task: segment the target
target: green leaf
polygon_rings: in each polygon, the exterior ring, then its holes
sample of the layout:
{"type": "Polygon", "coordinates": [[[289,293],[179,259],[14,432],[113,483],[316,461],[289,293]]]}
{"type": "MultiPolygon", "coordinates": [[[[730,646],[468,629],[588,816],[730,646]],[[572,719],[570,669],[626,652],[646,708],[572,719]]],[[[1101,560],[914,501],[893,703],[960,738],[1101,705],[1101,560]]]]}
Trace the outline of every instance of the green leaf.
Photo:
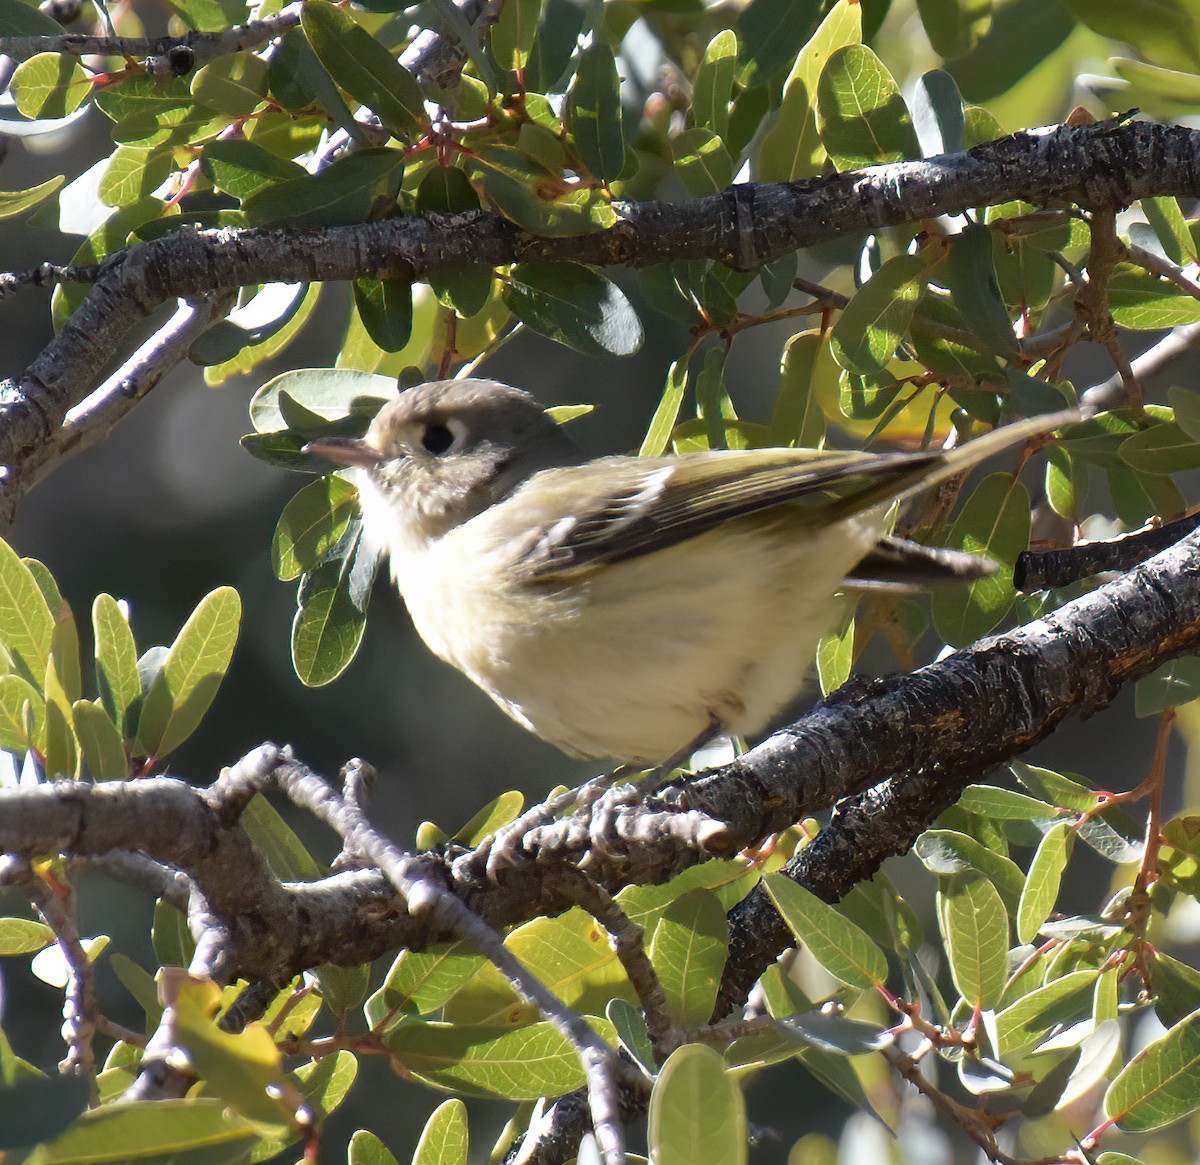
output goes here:
{"type": "Polygon", "coordinates": [[[708,890],[695,890],[681,896],[669,905],[655,929],[649,955],[665,993],[673,1021],[685,1029],[707,1023],[711,1016],[722,969],[728,955],[728,938],[725,911],[717,897],[708,890]]]}
{"type": "Polygon", "coordinates": [[[52,779],[78,776],[79,755],[73,724],[73,714],[70,700],[58,675],[55,660],[51,658],[47,665],[44,689],[46,700],[46,741],[44,751],[44,769],[52,779]]]}
{"type": "Polygon", "coordinates": [[[276,528],[272,542],[272,568],[280,581],[289,581],[314,568],[344,537],[358,511],[358,491],[351,483],[335,475],[327,475],[302,488],[285,506],[276,528]]]}
{"type": "Polygon", "coordinates": [[[239,819],[239,823],[245,830],[256,848],[263,856],[274,875],[283,881],[314,881],[325,876],[328,871],[314,859],[299,838],[274,807],[262,795],[252,797],[239,819]]]}
{"type": "Polygon", "coordinates": [[[403,138],[426,121],[423,98],[417,81],[380,43],[355,21],[350,12],[322,0],[307,0],[301,11],[301,26],[318,58],[341,88],[378,115],[383,124],[397,137],[403,138]]]}
{"type": "Polygon", "coordinates": [[[1117,264],[1109,281],[1109,305],[1115,322],[1122,327],[1138,330],[1160,330],[1200,321],[1200,301],[1181,291],[1172,283],[1127,264],[1117,264]]]}
{"type": "MultiPolygon", "coordinates": [[[[989,228],[979,225],[969,225],[954,238],[945,270],[945,282],[952,295],[954,304],[971,330],[993,351],[1015,360],[1020,359],[1020,351],[997,280],[993,255],[993,236],[989,228]]],[[[1064,403],[1058,398],[1054,405],[1061,409],[1064,403]]]]}
{"type": "Polygon", "coordinates": [[[716,34],[706,48],[693,82],[691,114],[693,124],[710,131],[723,140],[728,128],[730,107],[737,73],[738,40],[734,30],[726,29],[716,34]]]}
{"type": "Polygon", "coordinates": [[[959,57],[974,49],[991,28],[994,0],[917,0],[917,7],[925,30],[936,53],[945,58],[959,57]]]}
{"type": "Polygon", "coordinates": [[[524,68],[534,44],[541,14],[542,0],[507,0],[491,32],[491,47],[497,62],[501,68],[510,71],[524,68]]]}
{"type": "MultiPolygon", "coordinates": [[[[603,928],[584,912],[575,908],[556,918],[538,918],[519,927],[506,937],[505,946],[525,965],[536,970],[540,981],[567,1005],[583,1013],[604,1007],[615,994],[634,999],[632,988],[603,928]]],[[[515,1025],[537,1016],[536,1010],[517,996],[510,982],[488,963],[446,1005],[443,1015],[446,1020],[467,1025],[515,1025]]]]}
{"type": "Polygon", "coordinates": [[[1016,762],[1010,766],[1013,774],[1026,788],[1041,798],[1076,814],[1087,814],[1087,818],[1078,828],[1078,837],[1114,863],[1139,861],[1143,850],[1143,831],[1121,805],[1111,805],[1096,814],[1097,794],[1075,775],[1075,779],[1047,769],[1016,762]]]}
{"type": "Polygon", "coordinates": [[[174,1001],[174,1037],[188,1056],[190,1067],[204,1080],[206,1088],[219,1096],[241,1115],[251,1120],[278,1125],[288,1123],[288,1110],[278,1091],[283,1075],[280,1054],[268,1032],[260,1023],[251,1024],[236,1034],[223,1031],[215,1021],[214,1015],[220,1003],[220,990],[210,981],[192,980],[183,983],[174,1001]]]}
{"type": "Polygon", "coordinates": [[[816,661],[822,695],[828,695],[849,679],[854,659],[855,621],[852,617],[839,631],[831,632],[821,638],[818,645],[816,661]]]}
{"type": "MultiPolygon", "coordinates": [[[[357,1061],[352,1052],[342,1050],[333,1055],[328,1055],[303,1066],[296,1071],[291,1082],[298,1086],[300,1099],[320,1117],[336,1110],[355,1081],[357,1073],[357,1061]]],[[[301,1139],[300,1128],[290,1126],[281,1135],[261,1141],[256,1147],[250,1159],[251,1165],[272,1160],[284,1149],[301,1139]]]]}
{"type": "Polygon", "coordinates": [[[800,49],[815,27],[822,7],[821,0],[753,0],[738,16],[737,29],[743,48],[743,58],[753,64],[759,81],[766,81],[797,59],[800,49]]]}
{"type": "Polygon", "coordinates": [[[398,393],[395,378],[344,368],[318,368],[288,371],[270,380],[256,392],[250,403],[250,420],[257,433],[270,434],[288,430],[290,426],[282,411],[281,398],[285,395],[317,419],[317,424],[309,430],[301,430],[301,436],[314,436],[328,431],[330,424],[352,416],[359,420],[360,435],[376,412],[398,393]]]}
{"type": "Polygon", "coordinates": [[[451,840],[467,848],[472,849],[479,845],[484,839],[515,819],[520,813],[524,805],[524,796],[520,791],[511,790],[498,796],[473,815],[469,821],[453,835],[451,840]]]}
{"type": "Polygon", "coordinates": [[[102,701],[122,737],[130,734],[131,726],[128,721],[129,708],[141,697],[141,686],[137,668],[137,651],[130,625],[116,600],[103,592],[94,599],[92,614],[97,685],[102,701]]]}
{"type": "Polygon", "coordinates": [[[275,183],[295,179],[308,178],[307,172],[297,163],[277,156],[259,145],[244,139],[228,139],[207,143],[200,158],[202,171],[217,189],[232,196],[240,201],[275,183]]]}
{"type": "Polygon", "coordinates": [[[999,892],[1007,908],[1016,911],[1026,881],[1019,867],[1009,858],[988,848],[973,837],[951,829],[931,829],[922,834],[914,846],[914,852],[927,869],[941,877],[949,877],[966,873],[978,873],[989,879],[999,892]]]}
{"type": "Polygon", "coordinates": [[[9,86],[18,110],[24,117],[32,119],[61,119],[74,112],[92,92],[92,79],[73,56],[55,53],[41,53],[22,62],[13,73],[9,86]]]}
{"type": "Polygon", "coordinates": [[[833,352],[839,363],[849,371],[868,375],[884,372],[911,320],[922,290],[922,278],[933,260],[931,255],[918,253],[914,255],[902,254],[889,259],[853,296],[832,331],[833,352]]]}
{"type": "Polygon", "coordinates": [[[452,1098],[444,1102],[433,1112],[423,1130],[412,1160],[412,1165],[466,1165],[468,1159],[469,1133],[466,1107],[460,1099],[452,1098]]]}
{"type": "Polygon", "coordinates": [[[385,149],[367,149],[343,156],[319,173],[280,182],[255,191],[243,200],[242,208],[251,225],[284,225],[293,227],[349,225],[367,221],[378,207],[387,210],[393,205],[403,176],[404,158],[402,151],[385,149]]]}
{"type": "Polygon", "coordinates": [[[195,731],[208,709],[227,670],[238,638],[241,616],[241,600],[234,588],[222,587],[213,591],[200,602],[176,638],[161,670],[147,691],[139,717],[137,737],[148,756],[159,758],[170,753],[195,731]]]}
{"type": "Polygon", "coordinates": [[[864,930],[795,882],[781,874],[767,874],[762,882],[797,940],[805,945],[813,956],[831,975],[850,986],[866,989],[882,985],[887,979],[886,958],[864,930]]]}
{"type": "Polygon", "coordinates": [[[1093,967],[1069,973],[1027,993],[996,1015],[997,1051],[1003,1057],[1012,1057],[1038,1043],[1053,1029],[1068,1026],[1089,1014],[1098,973],[1093,967]]]}
{"type": "Polygon", "coordinates": [[[1017,555],[1028,547],[1031,527],[1031,506],[1027,490],[1007,473],[995,473],[985,478],[970,496],[956,520],[946,543],[948,547],[990,557],[1002,567],[995,574],[964,586],[946,586],[930,598],[935,629],[951,645],[960,646],[974,641],[994,628],[1007,613],[1015,598],[1011,572],[1017,555]]]}
{"type": "MultiPolygon", "coordinates": [[[[47,1078],[39,1074],[16,1080],[11,1085],[0,1086],[0,1151],[22,1149],[57,1137],[86,1110],[89,1102],[90,1082],[82,1076],[54,1076],[47,1078]]],[[[31,1160],[22,1153],[13,1153],[13,1160],[31,1160]]]]}
{"type": "Polygon", "coordinates": [[[989,785],[970,785],[965,788],[957,803],[960,808],[993,821],[1011,820],[1016,821],[1053,822],[1061,813],[1055,806],[1016,791],[989,785]]]}
{"type": "Polygon", "coordinates": [[[1200,1012],[1194,1012],[1177,1023],[1162,1036],[1139,1051],[1112,1082],[1104,1098],[1104,1112],[1119,1128],[1128,1133],[1143,1132],[1163,1127],[1187,1116],[1200,1107],[1200,1012]]]}
{"type": "Polygon", "coordinates": [[[720,137],[707,128],[698,127],[681,132],[671,142],[676,171],[689,193],[698,197],[722,190],[732,182],[734,175],[734,163],[720,137]]]}
{"type": "Polygon", "coordinates": [[[55,619],[48,604],[29,566],[23,562],[6,542],[0,539],[0,645],[25,667],[27,678],[41,686],[49,657],[55,619]]]}
{"type": "Polygon", "coordinates": [[[1001,994],[1007,974],[1008,936],[1008,916],[998,892],[986,878],[973,873],[953,875],[944,882],[944,903],[938,913],[943,932],[951,974],[958,991],[971,1006],[986,1010],[994,1007],[1001,994]]]}
{"type": "MultiPolygon", "coordinates": [[[[368,1130],[360,1129],[353,1134],[348,1145],[347,1165],[398,1165],[397,1160],[380,1138],[368,1130]]],[[[456,1101],[448,1101],[444,1104],[452,1104],[456,1101]]]]}
{"type": "Polygon", "coordinates": [[[650,1102],[648,1140],[654,1165],[744,1165],[749,1160],[744,1098],[736,1082],[726,1073],[721,1054],[700,1044],[689,1044],[676,1049],[667,1060],[655,1083],[650,1102]]]}
{"type": "Polygon", "coordinates": [[[1200,444],[1175,422],[1154,425],[1133,434],[1122,442],[1118,451],[1120,458],[1136,472],[1160,475],[1189,471],[1200,467],[1200,444]]]}
{"type": "Polygon", "coordinates": [[[157,78],[141,72],[133,72],[114,84],[104,86],[96,93],[95,104],[107,117],[118,123],[135,119],[154,123],[166,115],[191,108],[195,104],[186,78],[157,78]]]}
{"type": "Polygon", "coordinates": [[[403,951],[393,963],[380,990],[368,1005],[373,1026],[390,1012],[428,1014],[442,1007],[483,965],[482,957],[473,953],[465,943],[456,942],[424,951],[403,951]]]}
{"type": "Polygon", "coordinates": [[[46,702],[41,693],[21,677],[14,675],[0,676],[0,748],[19,754],[31,748],[44,753],[46,748],[45,738],[46,702]]]}
{"type": "Polygon", "coordinates": [[[118,147],[111,156],[98,188],[99,200],[105,205],[115,207],[128,207],[153,194],[169,176],[173,168],[173,158],[170,150],[124,145],[118,147]]]}
{"type": "Polygon", "coordinates": [[[61,36],[63,30],[58,21],[43,13],[35,6],[16,0],[0,0],[0,36],[61,36]]]}
{"type": "Polygon", "coordinates": [[[51,945],[55,941],[53,929],[43,924],[32,920],[13,917],[2,917],[0,921],[0,956],[15,956],[35,953],[51,945]]]}
{"type": "MultiPolygon", "coordinates": [[[[838,0],[816,31],[796,56],[794,64],[785,84],[782,102],[775,123],[763,138],[759,151],[756,178],[761,181],[791,181],[819,174],[826,155],[817,126],[817,92],[819,79],[827,61],[839,48],[862,43],[861,5],[838,0]]],[[[772,7],[781,14],[783,6],[776,0],[759,0],[763,5],[772,7]]],[[[749,33],[742,24],[743,37],[749,42],[749,33]]]]}
{"type": "MultiPolygon", "coordinates": [[[[383,1043],[405,1071],[429,1085],[468,1096],[514,1100],[534,1100],[542,1096],[556,1096],[583,1087],[585,1080],[578,1054],[572,1044],[547,1021],[512,1030],[493,1027],[417,1021],[397,1025],[384,1035],[383,1043]]],[[[589,1021],[605,1041],[614,1039],[610,1023],[592,1017],[589,1021]]]]}
{"type": "Polygon", "coordinates": [[[78,700],[73,705],[73,724],[87,770],[93,780],[101,781],[127,778],[129,774],[129,763],[125,753],[122,736],[104,708],[86,700],[78,700]]]}
{"type": "MultiPolygon", "coordinates": [[[[949,68],[964,96],[971,102],[985,102],[1006,92],[1054,54],[1078,26],[1061,4],[1047,4],[1042,0],[1009,0],[996,9],[991,29],[974,50],[950,62],[949,68]]],[[[991,113],[972,109],[967,112],[968,133],[965,143],[968,148],[985,140],[993,140],[1001,135],[991,113]],[[988,124],[981,132],[978,124],[972,125],[981,117],[988,124]]]]}
{"type": "Polygon", "coordinates": [[[362,278],[354,281],[354,302],[362,322],[373,342],[386,352],[401,351],[409,341],[412,332],[413,314],[411,282],[401,279],[381,280],[362,278]]]}
{"type": "Polygon", "coordinates": [[[644,1068],[649,1075],[656,1074],[658,1067],[646,1027],[645,1017],[639,1008],[624,999],[614,998],[609,1001],[605,1014],[613,1025],[622,1049],[644,1068]]]}
{"type": "Polygon", "coordinates": [[[817,118],[821,142],[837,169],[843,171],[873,165],[920,158],[920,147],[910,114],[898,87],[883,62],[868,48],[860,44],[851,44],[833,51],[821,73],[817,87],[817,118]]]}
{"type": "Polygon", "coordinates": [[[616,222],[616,215],[608,195],[602,189],[582,188],[556,194],[558,184],[551,180],[549,191],[543,189],[547,176],[545,169],[521,150],[508,145],[490,145],[481,147],[464,162],[471,184],[483,200],[494,205],[505,216],[532,233],[549,237],[573,236],[607,228],[616,222]]]}
{"type": "Polygon", "coordinates": [[[1200,660],[1193,656],[1171,660],[1135,684],[1135,714],[1139,717],[1159,715],[1166,709],[1180,706],[1200,697],[1200,660]]]}
{"type": "Polygon", "coordinates": [[[589,355],[630,355],[641,347],[643,336],[642,325],[633,307],[618,287],[599,271],[581,264],[562,262],[532,262],[513,265],[504,284],[504,301],[511,312],[527,326],[555,341],[589,355]]]}
{"type": "Polygon", "coordinates": [[[14,217],[42,203],[59,189],[65,180],[65,176],[59,175],[40,184],[23,190],[11,191],[0,190],[0,219],[14,217]]]}
{"type": "Polygon", "coordinates": [[[298,609],[293,622],[291,640],[292,661],[297,675],[306,686],[317,687],[330,683],[342,673],[356,655],[365,627],[365,613],[375,569],[374,555],[362,546],[360,523],[354,522],[340,545],[327,561],[305,574],[298,592],[298,609]]]}
{"type": "Polygon", "coordinates": [[[1072,836],[1070,823],[1065,821],[1057,824],[1045,833],[1030,865],[1017,914],[1017,937],[1021,943],[1031,943],[1050,914],[1057,899],[1062,874],[1066,867],[1072,836]]]}
{"type": "Polygon", "coordinates": [[[108,1104],[84,1113],[60,1138],[40,1147],[27,1161],[31,1165],[136,1165],[140,1162],[157,1165],[215,1165],[238,1160],[259,1141],[259,1133],[228,1111],[225,1101],[214,1098],[189,1098],[108,1104]]]}
{"type": "Polygon", "coordinates": [[[668,371],[664,391],[649,425],[638,454],[642,457],[661,456],[670,445],[671,434],[677,422],[689,375],[689,360],[693,351],[689,350],[685,356],[673,362],[668,371]]]}
{"type": "Polygon", "coordinates": [[[263,100],[266,94],[269,64],[262,58],[246,51],[218,57],[195,72],[190,83],[191,94],[195,101],[228,117],[245,117],[251,114],[263,100]]]}
{"type": "Polygon", "coordinates": [[[1132,45],[1153,64],[1200,73],[1200,34],[1196,9],[1186,0],[1148,0],[1134,7],[1119,0],[1062,0],[1064,6],[1078,21],[1099,34],[1132,45]]]}
{"type": "Polygon", "coordinates": [[[835,390],[839,373],[827,331],[811,331],[795,334],[786,344],[781,361],[779,389],[774,402],[769,424],[774,444],[808,448],[818,448],[825,435],[824,417],[819,404],[823,390],[831,392],[835,390]]]}
{"type": "Polygon", "coordinates": [[[1197,261],[1197,248],[1188,228],[1186,219],[1175,197],[1142,198],[1141,204],[1143,211],[1159,242],[1170,260],[1177,265],[1184,266],[1197,261]]]}
{"type": "Polygon", "coordinates": [[[617,178],[625,165],[625,145],[620,98],[620,82],[613,50],[601,40],[594,40],[579,56],[576,73],[568,94],[567,105],[567,121],[582,159],[594,176],[605,183],[617,178]]]}

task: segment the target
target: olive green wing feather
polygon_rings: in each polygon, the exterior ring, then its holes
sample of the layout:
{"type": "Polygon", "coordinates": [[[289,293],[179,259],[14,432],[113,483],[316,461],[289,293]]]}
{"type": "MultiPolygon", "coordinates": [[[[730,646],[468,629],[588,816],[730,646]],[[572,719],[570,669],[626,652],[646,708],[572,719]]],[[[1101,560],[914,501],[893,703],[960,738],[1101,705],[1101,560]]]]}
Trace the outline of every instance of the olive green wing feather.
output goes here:
{"type": "Polygon", "coordinates": [[[549,512],[569,514],[545,525],[529,545],[520,563],[531,577],[546,578],[632,558],[686,541],[729,521],[785,504],[810,508],[814,526],[837,520],[900,490],[909,479],[926,475],[943,457],[935,453],[897,454],[830,453],[784,449],[701,453],[657,459],[611,458],[593,463],[581,489],[578,470],[549,471],[532,480],[522,501],[532,508],[544,490],[549,512]]]}
{"type": "Polygon", "coordinates": [[[651,459],[616,457],[589,463],[587,474],[575,467],[536,474],[520,491],[522,519],[541,510],[546,519],[527,541],[519,562],[531,579],[545,579],[643,555],[696,537],[728,521],[785,504],[810,509],[814,526],[836,522],[875,505],[901,498],[964,470],[1008,446],[1081,419],[1078,412],[1068,411],[1024,420],[990,432],[948,451],[885,454],[784,449],[703,452],[651,459]]]}

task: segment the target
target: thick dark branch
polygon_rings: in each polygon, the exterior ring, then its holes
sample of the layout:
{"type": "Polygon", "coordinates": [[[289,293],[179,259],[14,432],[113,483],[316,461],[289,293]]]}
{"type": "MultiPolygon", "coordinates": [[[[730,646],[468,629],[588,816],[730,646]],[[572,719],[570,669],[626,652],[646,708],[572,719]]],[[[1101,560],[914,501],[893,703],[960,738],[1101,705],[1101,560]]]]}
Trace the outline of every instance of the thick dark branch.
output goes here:
{"type": "MultiPolygon", "coordinates": [[[[1031,747],[1070,714],[1088,715],[1108,704],[1124,684],[1145,676],[1164,660],[1200,649],[1200,534],[1193,534],[1139,568],[1033,624],[984,641],[914,673],[843,688],[751,753],[688,791],[687,804],[721,818],[724,806],[755,801],[764,834],[849,794],[829,827],[789,865],[788,873],[830,902],[873,874],[887,857],[906,852],[921,831],[981,773],[1031,747]]],[[[764,968],[793,941],[769,903],[752,895],[732,918],[731,951],[716,1014],[723,1015],[740,1002],[764,968]]]]}
{"type": "Polygon", "coordinates": [[[173,297],[195,298],[213,291],[269,281],[293,282],[377,278],[419,279],[437,270],[464,264],[494,266],[535,259],[638,266],[683,259],[713,259],[741,268],[754,268],[786,252],[850,232],[873,229],[1017,199],[1041,206],[1068,201],[1091,207],[1118,207],[1150,194],[1200,196],[1200,132],[1179,126],[1111,122],[1084,127],[1063,126],[1018,134],[958,154],[788,184],[741,185],[696,201],[617,203],[618,223],[608,230],[576,238],[537,238],[493,212],[414,216],[352,226],[301,230],[263,228],[190,232],[140,245],[111,257],[84,303],[20,379],[0,385],[0,463],[17,468],[91,388],[98,371],[109,365],[135,323],[173,297]]]}
{"type": "Polygon", "coordinates": [[[1200,650],[1200,535],[1193,534],[1132,572],[1024,627],[987,639],[910,674],[848,683],[801,718],[728,766],[701,777],[674,793],[680,805],[737,825],[731,832],[735,847],[750,843],[889,776],[937,769],[978,771],[1022,753],[1050,733],[1068,714],[1088,715],[1108,704],[1123,685],[1145,675],[1165,659],[1200,650]]]}
{"type": "MultiPolygon", "coordinates": [[[[566,861],[581,867],[611,894],[626,885],[660,882],[709,856],[729,856],[761,837],[893,776],[899,779],[870,796],[888,799],[883,812],[872,801],[868,825],[805,880],[827,898],[872,875],[882,858],[903,848],[915,833],[897,824],[906,812],[916,830],[983,769],[1022,753],[1070,714],[1090,714],[1110,702],[1120,688],[1177,655],[1200,649],[1200,534],[1194,534],[1131,573],[1027,626],[988,640],[910,674],[848,685],[736,762],[669,789],[643,805],[632,786],[619,786],[564,821],[537,825],[489,869],[490,846],[459,856],[429,853],[418,859],[434,880],[497,929],[566,909],[570,901],[544,878],[545,865],[566,861]]],[[[278,983],[319,962],[361,963],[397,946],[422,947],[454,936],[434,912],[412,915],[378,871],[342,873],[312,884],[278,884],[216,794],[206,794],[176,780],[155,779],[90,786],[75,782],[0,791],[0,853],[30,855],[56,851],[91,857],[132,849],[187,872],[213,912],[227,920],[235,948],[224,963],[229,972],[278,983]]],[[[730,974],[749,975],[749,957],[735,951],[730,974]]],[[[246,758],[266,773],[279,751],[246,758]]],[[[809,861],[837,839],[833,831],[809,861]]],[[[759,949],[753,959],[774,957],[759,949]]]]}

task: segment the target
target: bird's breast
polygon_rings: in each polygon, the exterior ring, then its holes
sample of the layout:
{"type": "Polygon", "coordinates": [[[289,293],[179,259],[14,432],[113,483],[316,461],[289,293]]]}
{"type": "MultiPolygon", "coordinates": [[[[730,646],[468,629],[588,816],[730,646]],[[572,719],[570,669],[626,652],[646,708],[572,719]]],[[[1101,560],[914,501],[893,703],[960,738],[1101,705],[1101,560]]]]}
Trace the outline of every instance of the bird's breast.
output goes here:
{"type": "Polygon", "coordinates": [[[391,568],[419,633],[434,652],[469,676],[518,722],[569,752],[654,763],[671,755],[715,720],[734,733],[756,732],[798,693],[820,639],[837,617],[840,605],[834,594],[844,576],[876,540],[878,520],[870,517],[823,530],[733,522],[715,531],[659,551],[553,581],[529,582],[516,568],[522,548],[518,540],[493,538],[486,522],[469,522],[423,548],[393,546],[391,568]]]}

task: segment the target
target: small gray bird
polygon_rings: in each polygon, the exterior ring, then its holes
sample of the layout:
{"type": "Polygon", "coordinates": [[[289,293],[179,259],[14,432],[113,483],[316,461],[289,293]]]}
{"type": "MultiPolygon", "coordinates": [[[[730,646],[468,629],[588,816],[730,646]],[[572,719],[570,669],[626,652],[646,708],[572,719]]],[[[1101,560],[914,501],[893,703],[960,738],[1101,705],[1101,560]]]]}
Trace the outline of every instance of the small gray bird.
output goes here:
{"type": "Polygon", "coordinates": [[[977,577],[987,572],[986,560],[881,537],[890,503],[958,472],[1010,445],[1078,419],[1078,413],[1055,414],[1007,426],[947,452],[877,454],[786,449],[707,451],[649,458],[618,456],[589,460],[529,393],[486,379],[431,382],[409,389],[380,410],[362,440],[327,438],[307,447],[341,465],[356,466],[365,534],[390,560],[391,572],[423,640],[438,656],[463,671],[518,723],[570,753],[654,766],[717,733],[752,734],[764,728],[800,690],[821,638],[836,620],[846,578],[977,577]]]}

